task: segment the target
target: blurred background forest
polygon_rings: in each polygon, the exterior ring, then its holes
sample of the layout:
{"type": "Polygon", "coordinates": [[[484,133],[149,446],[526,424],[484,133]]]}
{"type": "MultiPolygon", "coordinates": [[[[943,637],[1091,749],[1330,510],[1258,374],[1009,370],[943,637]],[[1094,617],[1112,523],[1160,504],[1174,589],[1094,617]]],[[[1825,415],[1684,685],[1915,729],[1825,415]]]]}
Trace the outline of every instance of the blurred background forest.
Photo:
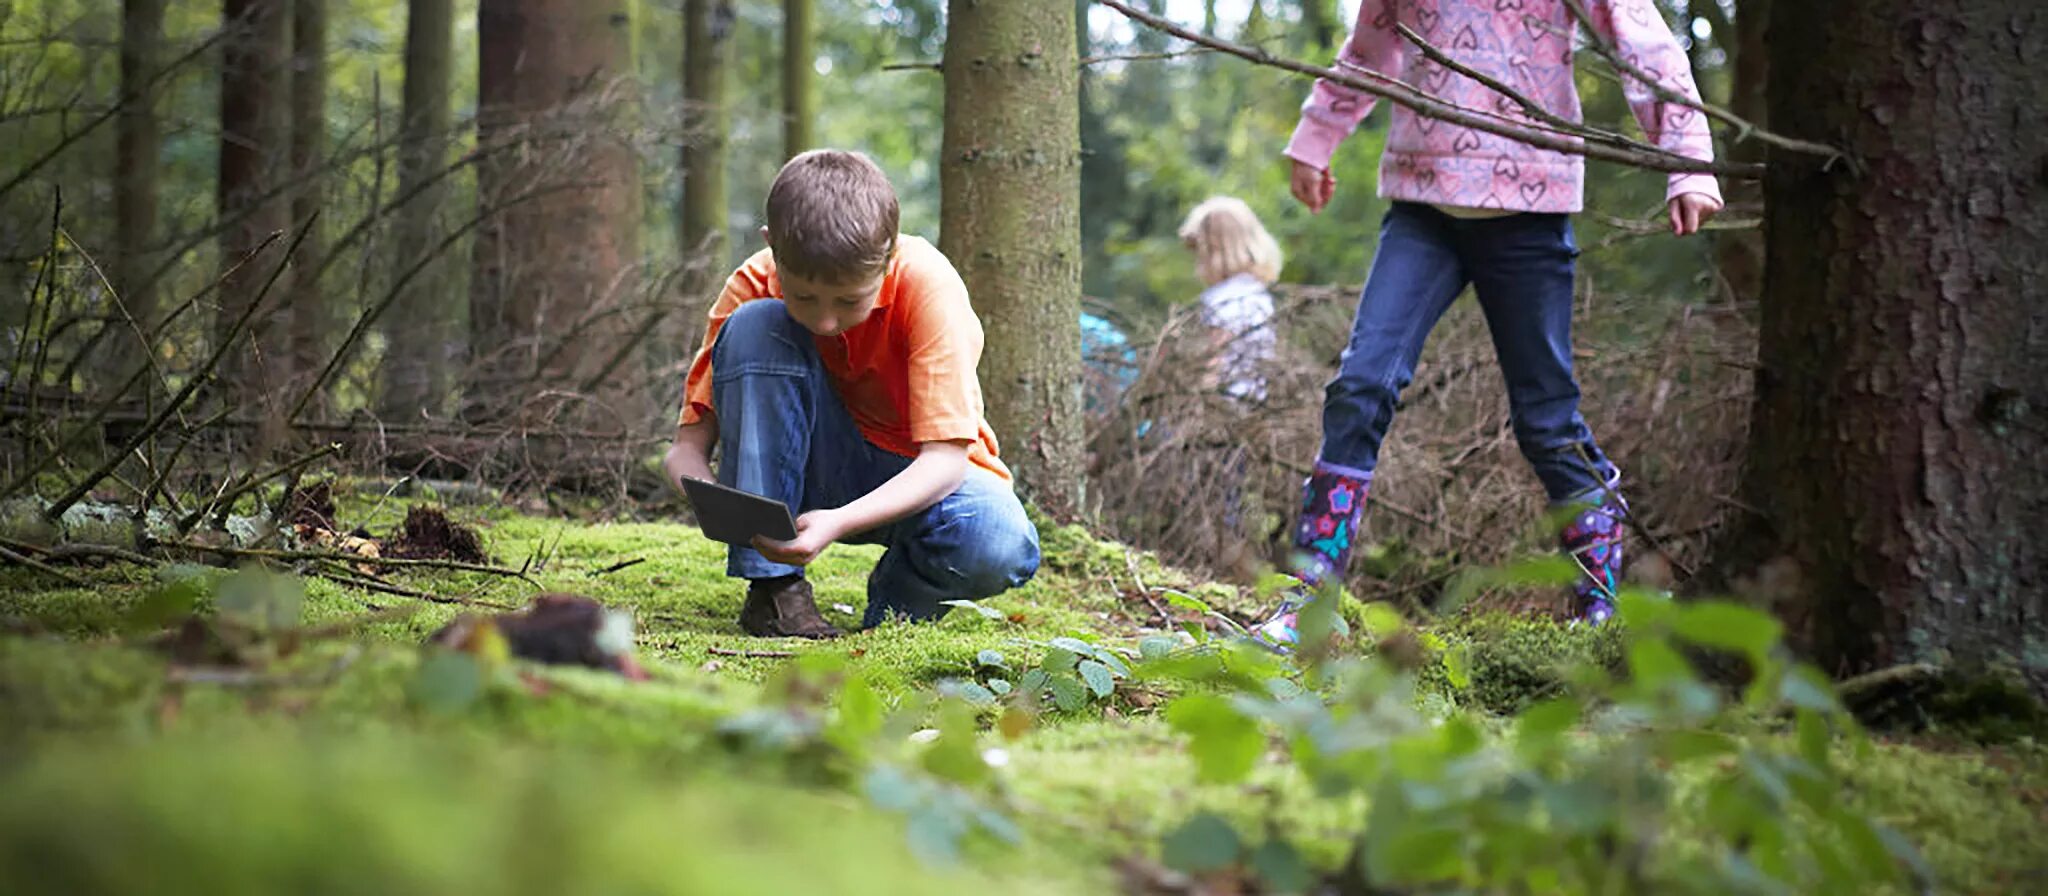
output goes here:
{"type": "MultiPolygon", "coordinates": [[[[717,279],[757,246],[761,196],[793,146],[847,146],[873,155],[900,188],[905,232],[938,238],[945,12],[943,0],[624,0],[530,3],[522,26],[495,0],[297,0],[293,3],[44,0],[0,4],[0,139],[12,148],[0,176],[0,319],[9,342],[5,415],[24,449],[85,437],[128,441],[162,467],[165,435],[211,427],[277,461],[280,446],[337,442],[353,460],[402,473],[580,490],[672,508],[649,471],[717,279]],[[267,356],[210,358],[294,239],[292,264],[246,327],[267,356]],[[214,375],[190,404],[167,403],[198,371],[214,375]],[[112,407],[99,399],[140,382],[112,407]]],[[[1313,216],[1287,196],[1284,145],[1309,81],[1189,47],[1080,1],[1083,307],[1121,327],[1131,348],[1092,360],[1132,385],[1090,405],[1087,516],[1114,534],[1215,572],[1248,572],[1260,559],[1315,448],[1318,405],[1384,210],[1373,183],[1387,115],[1381,109],[1339,150],[1335,204],[1313,216]],[[1271,399],[1254,409],[1222,408],[1182,375],[1172,322],[1202,288],[1175,230],[1191,206],[1216,193],[1244,198],[1284,246],[1279,325],[1288,344],[1271,399]],[[1183,514],[1151,497],[1163,485],[1215,513],[1183,514]],[[1218,471],[1251,469],[1250,490],[1218,471]]],[[[1754,281],[1718,273],[1756,211],[1737,189],[1728,232],[1683,241],[1660,236],[1663,175],[1591,161],[1586,214],[1579,216],[1582,363],[1592,418],[1643,494],[1662,557],[1684,565],[1722,514],[1742,434],[1754,281]]],[[[1389,446],[1380,555],[1496,560],[1529,533],[1539,497],[1513,446],[1483,325],[1466,302],[1434,341],[1404,414],[1389,446]]],[[[1170,19],[1285,56],[1327,62],[1347,31],[1357,4],[1332,0],[1149,0],[1170,19]]],[[[1662,3],[1710,102],[1735,105],[1733,3],[1662,3]]],[[[1636,132],[1613,73],[1590,63],[1578,75],[1588,121],[1636,132]]],[[[1444,570],[1389,561],[1367,571],[1440,586],[1444,570]]],[[[33,451],[8,458],[14,489],[34,479],[33,451]]]]}

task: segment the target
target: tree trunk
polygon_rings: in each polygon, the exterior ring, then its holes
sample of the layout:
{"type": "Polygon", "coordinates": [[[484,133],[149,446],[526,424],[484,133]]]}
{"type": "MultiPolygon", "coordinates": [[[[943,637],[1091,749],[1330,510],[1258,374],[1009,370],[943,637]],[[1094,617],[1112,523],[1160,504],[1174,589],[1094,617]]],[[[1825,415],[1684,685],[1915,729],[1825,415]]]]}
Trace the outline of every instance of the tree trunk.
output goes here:
{"type": "Polygon", "coordinates": [[[678,245],[691,260],[684,281],[685,295],[695,311],[708,307],[726,259],[726,150],[729,128],[729,111],[726,101],[726,82],[736,14],[731,0],[685,0],[684,97],[690,124],[682,150],[683,192],[678,245]]]}
{"type": "MultiPolygon", "coordinates": [[[[309,219],[325,206],[325,180],[320,171],[326,160],[326,96],[328,77],[326,54],[327,0],[293,0],[293,17],[291,91],[291,170],[296,181],[290,214],[295,224],[309,219]]],[[[307,236],[299,249],[302,275],[296,278],[289,303],[291,380],[294,395],[313,380],[327,360],[326,349],[337,323],[320,284],[311,272],[326,250],[317,225],[307,236]]],[[[312,407],[323,407],[325,402],[317,400],[312,407]]]]}
{"type": "Polygon", "coordinates": [[[479,213],[489,218],[477,231],[470,299],[471,379],[465,392],[466,411],[475,419],[500,419],[537,398],[563,389],[583,398],[617,385],[604,369],[620,354],[635,311],[625,306],[633,294],[640,189],[633,155],[614,117],[626,95],[630,25],[622,0],[483,0],[478,7],[479,67],[479,145],[487,149],[512,143],[513,149],[492,153],[479,169],[479,213]]]}
{"type": "Polygon", "coordinates": [[[1308,58],[1321,60],[1333,53],[1347,32],[1339,21],[1340,11],[1334,0],[1301,0],[1301,16],[1303,26],[1311,43],[1308,58]]]}
{"type": "MultiPolygon", "coordinates": [[[[390,276],[397,277],[414,268],[440,239],[440,217],[447,188],[440,177],[447,163],[450,121],[451,64],[454,12],[452,0],[409,0],[398,162],[399,195],[413,197],[397,210],[390,276]]],[[[457,305],[448,294],[448,261],[432,258],[388,309],[381,324],[387,347],[381,366],[382,382],[378,404],[379,416],[386,420],[408,419],[445,410],[441,405],[450,390],[450,364],[455,358],[457,305]]]]}
{"type": "Polygon", "coordinates": [[[980,369],[991,424],[1005,447],[1003,458],[1017,471],[1020,490],[1057,518],[1070,518],[1078,508],[1083,468],[1079,345],[1080,219],[1075,10],[1071,0],[951,0],[944,64],[945,112],[941,166],[942,250],[959,267],[989,337],[980,369]]]}
{"type": "Polygon", "coordinates": [[[2042,672],[2048,634],[2048,430],[2048,317],[2040,301],[2048,289],[2048,165],[2040,152],[2038,99],[2048,92],[2048,9],[1984,0],[1775,3],[1771,19],[1770,119],[1792,135],[1845,147],[1857,160],[1822,171],[1809,159],[1774,153],[1768,184],[1766,284],[1746,498],[1764,513],[1763,541],[1796,562],[1800,574],[1786,599],[1789,628],[1831,672],[1915,661],[1978,663],[2009,657],[2042,672]]]}
{"type": "Polygon", "coordinates": [[[813,0],[783,0],[784,18],[783,44],[784,158],[791,158],[813,146],[812,128],[815,115],[814,88],[814,45],[813,0]]]}
{"type": "MultiPolygon", "coordinates": [[[[120,71],[123,106],[117,120],[116,166],[113,178],[115,189],[115,239],[108,273],[123,304],[145,331],[154,324],[157,314],[154,288],[148,282],[152,262],[146,251],[154,239],[158,205],[158,163],[160,131],[155,112],[156,90],[146,86],[162,61],[164,0],[124,0],[120,71]]],[[[132,345],[123,325],[114,340],[117,345],[132,345]]],[[[124,351],[108,354],[133,358],[124,351]]]]}
{"type": "MultiPolygon", "coordinates": [[[[222,26],[230,31],[223,41],[217,205],[224,229],[220,238],[220,265],[231,269],[270,234],[289,229],[289,201],[280,191],[289,172],[290,127],[288,78],[291,37],[291,0],[224,0],[222,26]]],[[[287,399],[271,386],[286,379],[289,355],[286,303],[290,285],[281,279],[218,371],[231,401],[270,414],[287,399]]],[[[225,340],[231,328],[256,299],[272,270],[282,261],[282,239],[269,252],[228,273],[221,285],[215,340],[225,340]]]]}
{"type": "MultiPolygon", "coordinates": [[[[1769,65],[1765,36],[1771,0],[1742,0],[1736,11],[1732,36],[1721,35],[1722,45],[1732,56],[1733,73],[1728,104],[1730,111],[1761,128],[1769,126],[1766,90],[1769,65]]],[[[1740,303],[1753,302],[1761,292],[1763,280],[1763,236],[1759,230],[1716,231],[1714,238],[1715,264],[1732,299],[1740,303]]],[[[1724,180],[1724,196],[1732,212],[1741,213],[1762,207],[1762,185],[1752,180],[1724,180]]],[[[1731,161],[1764,162],[1764,144],[1754,139],[1732,141],[1727,152],[1731,161]]]]}

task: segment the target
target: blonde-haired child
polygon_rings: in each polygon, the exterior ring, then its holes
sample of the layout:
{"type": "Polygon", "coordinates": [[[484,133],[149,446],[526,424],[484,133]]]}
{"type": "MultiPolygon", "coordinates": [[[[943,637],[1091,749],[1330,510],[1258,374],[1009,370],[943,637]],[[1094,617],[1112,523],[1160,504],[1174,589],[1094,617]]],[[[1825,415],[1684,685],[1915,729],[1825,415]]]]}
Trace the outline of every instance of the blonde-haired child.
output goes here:
{"type": "Polygon", "coordinates": [[[1234,197],[1215,196],[1192,208],[1179,229],[1180,240],[1194,255],[1197,275],[1207,284],[1199,299],[1201,317],[1211,333],[1210,374],[1228,394],[1243,400],[1261,400],[1266,396],[1263,370],[1273,356],[1276,340],[1272,325],[1273,305],[1268,286],[1278,279],[1283,260],[1280,247],[1247,204],[1234,197]]]}

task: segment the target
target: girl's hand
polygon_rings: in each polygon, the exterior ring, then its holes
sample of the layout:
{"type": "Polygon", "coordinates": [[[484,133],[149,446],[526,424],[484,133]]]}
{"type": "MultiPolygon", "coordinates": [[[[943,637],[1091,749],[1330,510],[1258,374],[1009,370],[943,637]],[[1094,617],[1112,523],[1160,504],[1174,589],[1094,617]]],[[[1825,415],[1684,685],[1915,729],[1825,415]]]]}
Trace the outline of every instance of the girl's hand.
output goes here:
{"type": "Polygon", "coordinates": [[[826,548],[840,537],[842,530],[837,518],[831,510],[818,510],[803,514],[795,520],[797,538],[787,541],[776,541],[757,536],[753,540],[753,546],[765,557],[774,562],[798,566],[804,566],[816,559],[826,548]]]}
{"type": "Polygon", "coordinates": [[[1320,169],[1297,160],[1293,160],[1290,186],[1292,195],[1313,213],[1318,213],[1331,200],[1336,182],[1328,170],[1320,169]]]}
{"type": "Polygon", "coordinates": [[[1674,235],[1685,236],[1699,231],[1706,221],[1722,208],[1722,203],[1705,194],[1688,192],[1672,198],[1668,205],[1669,218],[1674,235]]]}

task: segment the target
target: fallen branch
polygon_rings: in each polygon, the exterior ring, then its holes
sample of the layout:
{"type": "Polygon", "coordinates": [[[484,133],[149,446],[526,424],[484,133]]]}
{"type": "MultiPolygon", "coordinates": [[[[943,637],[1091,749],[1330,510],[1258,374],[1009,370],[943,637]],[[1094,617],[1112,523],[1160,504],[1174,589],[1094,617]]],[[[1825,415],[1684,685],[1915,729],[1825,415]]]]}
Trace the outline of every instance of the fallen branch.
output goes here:
{"type": "Polygon", "coordinates": [[[737,650],[713,646],[706,649],[713,655],[752,658],[788,658],[796,656],[795,652],[774,650],[737,650]]]}
{"type": "Polygon", "coordinates": [[[166,547],[203,552],[211,552],[230,557],[290,561],[325,561],[396,568],[429,568],[484,573],[520,579],[537,587],[542,586],[522,571],[498,566],[451,560],[372,557],[336,552],[240,548],[169,539],[158,543],[166,547]]]}
{"type": "Polygon", "coordinates": [[[86,582],[40,561],[5,547],[0,547],[0,558],[53,576],[75,587],[82,588],[89,587],[86,582]]]}
{"type": "Polygon", "coordinates": [[[323,447],[261,474],[246,474],[238,480],[224,487],[217,496],[189,513],[178,522],[177,530],[182,536],[208,514],[218,509],[224,515],[240,497],[275,478],[293,475],[302,471],[309,465],[338,451],[341,446],[336,443],[330,443],[323,447]]]}
{"type": "Polygon", "coordinates": [[[314,572],[317,576],[345,585],[376,592],[446,604],[480,606],[503,610],[516,609],[511,605],[482,599],[451,597],[412,589],[331,569],[324,569],[314,572]]]}
{"type": "Polygon", "coordinates": [[[588,575],[595,577],[612,573],[645,562],[645,557],[638,557],[616,563],[607,567],[589,572],[588,575]]]}

